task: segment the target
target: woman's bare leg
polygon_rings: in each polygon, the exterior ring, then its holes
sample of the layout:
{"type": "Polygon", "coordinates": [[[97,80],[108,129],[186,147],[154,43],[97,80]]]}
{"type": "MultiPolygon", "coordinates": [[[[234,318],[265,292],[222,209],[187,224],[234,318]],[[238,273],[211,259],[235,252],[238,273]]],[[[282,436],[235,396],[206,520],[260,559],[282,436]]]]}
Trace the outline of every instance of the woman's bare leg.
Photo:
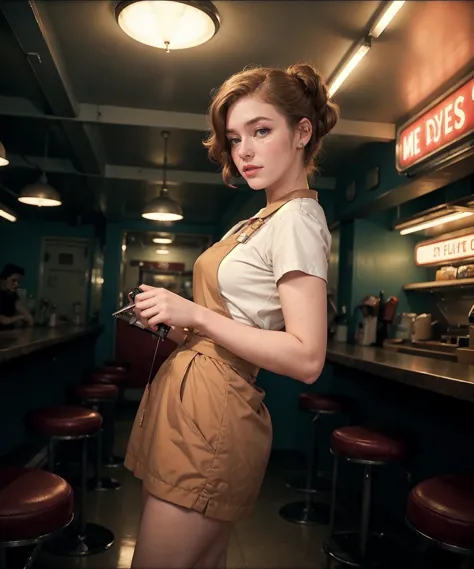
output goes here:
{"type": "MultiPolygon", "coordinates": [[[[185,509],[170,503],[158,499],[148,494],[144,508],[132,564],[132,569],[189,569],[196,566],[200,559],[203,559],[206,553],[214,549],[214,544],[220,539],[222,534],[229,531],[230,524],[208,518],[196,511],[185,509]]],[[[222,558],[222,543],[219,552],[222,558]]]]}
{"type": "Polygon", "coordinates": [[[227,561],[227,552],[232,526],[231,524],[226,524],[228,525],[223,527],[221,532],[208,550],[195,565],[193,569],[225,569],[227,561]]]}
{"type": "Polygon", "coordinates": [[[143,511],[149,495],[148,491],[146,489],[144,484],[142,482],[142,513],[143,511]]]}

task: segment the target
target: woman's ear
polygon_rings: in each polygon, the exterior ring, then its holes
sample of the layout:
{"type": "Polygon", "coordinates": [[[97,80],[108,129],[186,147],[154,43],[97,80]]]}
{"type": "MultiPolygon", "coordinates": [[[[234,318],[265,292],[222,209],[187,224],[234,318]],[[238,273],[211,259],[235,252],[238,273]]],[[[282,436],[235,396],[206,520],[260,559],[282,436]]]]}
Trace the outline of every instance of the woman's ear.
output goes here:
{"type": "Polygon", "coordinates": [[[296,140],[298,148],[302,148],[306,146],[310,140],[312,135],[312,125],[309,119],[305,117],[299,121],[296,127],[296,133],[297,137],[296,140]]]}

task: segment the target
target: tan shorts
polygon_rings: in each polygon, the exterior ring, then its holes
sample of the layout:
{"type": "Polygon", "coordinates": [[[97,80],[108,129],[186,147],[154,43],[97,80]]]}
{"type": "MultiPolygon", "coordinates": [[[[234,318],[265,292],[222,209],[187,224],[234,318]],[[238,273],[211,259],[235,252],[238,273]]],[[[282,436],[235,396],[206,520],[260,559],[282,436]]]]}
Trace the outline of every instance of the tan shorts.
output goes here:
{"type": "Polygon", "coordinates": [[[251,384],[253,380],[248,364],[207,340],[189,342],[174,352],[160,369],[152,384],[148,400],[145,393],[134,423],[125,459],[125,466],[142,480],[147,491],[156,497],[181,506],[195,510],[215,519],[226,521],[234,521],[251,513],[258,495],[266,469],[271,448],[272,432],[270,416],[263,402],[265,393],[251,384]],[[143,424],[140,428],[140,420],[145,404],[146,409],[143,424]]]}

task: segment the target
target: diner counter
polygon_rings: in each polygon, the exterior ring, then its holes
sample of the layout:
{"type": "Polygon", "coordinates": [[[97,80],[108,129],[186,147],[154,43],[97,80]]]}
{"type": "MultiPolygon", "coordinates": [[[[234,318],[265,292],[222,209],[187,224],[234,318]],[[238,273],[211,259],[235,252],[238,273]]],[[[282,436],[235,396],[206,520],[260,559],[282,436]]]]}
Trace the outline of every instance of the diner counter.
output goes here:
{"type": "Polygon", "coordinates": [[[327,349],[326,362],[338,364],[366,372],[371,375],[392,380],[423,389],[464,400],[474,402],[474,365],[470,365],[429,357],[399,353],[393,349],[353,345],[329,340],[327,349]]]}
{"type": "Polygon", "coordinates": [[[81,338],[99,334],[101,329],[100,325],[90,325],[76,326],[69,324],[61,324],[54,328],[38,327],[0,331],[0,364],[44,349],[52,347],[81,338]]]}

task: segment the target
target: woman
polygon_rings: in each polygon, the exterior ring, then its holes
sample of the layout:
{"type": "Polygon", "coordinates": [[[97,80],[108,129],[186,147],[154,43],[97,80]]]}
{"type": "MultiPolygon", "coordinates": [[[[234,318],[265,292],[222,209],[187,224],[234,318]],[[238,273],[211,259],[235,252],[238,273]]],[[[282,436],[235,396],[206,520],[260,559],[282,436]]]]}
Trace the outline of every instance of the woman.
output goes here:
{"type": "Polygon", "coordinates": [[[142,285],[144,292],[136,296],[136,314],[145,326],[155,327],[162,322],[172,326],[171,339],[179,344],[144,395],[131,435],[125,463],[144,483],[144,507],[132,568],[225,568],[227,545],[233,522],[250,513],[261,487],[271,447],[271,423],[262,392],[253,384],[260,367],[308,384],[318,379],[324,363],[326,347],[326,277],[331,238],[316,193],[308,189],[308,175],[323,138],[338,121],[337,107],[329,100],[325,83],[310,65],[300,64],[284,70],[259,68],[236,73],[221,86],[210,107],[212,132],[206,143],[211,158],[222,164],[224,181],[229,184],[231,177],[241,175],[253,190],[265,190],[267,206],[251,219],[237,225],[197,260],[194,270],[194,303],[165,290],[142,285]]]}

